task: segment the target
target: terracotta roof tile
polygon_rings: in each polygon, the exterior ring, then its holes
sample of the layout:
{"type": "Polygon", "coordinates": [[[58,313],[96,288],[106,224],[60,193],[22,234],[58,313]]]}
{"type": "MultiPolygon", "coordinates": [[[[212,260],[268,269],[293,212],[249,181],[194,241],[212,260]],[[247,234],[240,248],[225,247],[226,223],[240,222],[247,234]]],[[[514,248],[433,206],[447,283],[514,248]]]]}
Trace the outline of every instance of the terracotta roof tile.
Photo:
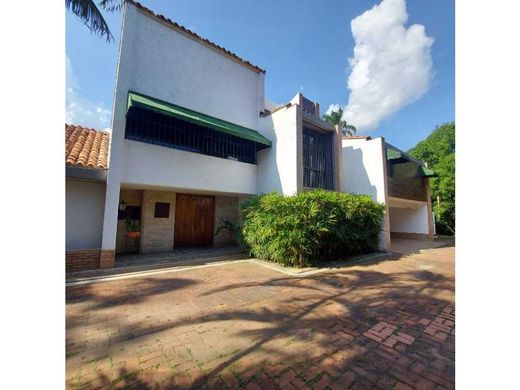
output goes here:
{"type": "Polygon", "coordinates": [[[65,140],[65,156],[66,164],[75,166],[102,169],[108,169],[108,153],[110,134],[105,131],[99,131],[94,129],[84,128],[80,126],[65,124],[66,135],[65,140]]]}
{"type": "Polygon", "coordinates": [[[127,0],[127,2],[133,5],[147,14],[151,16],[159,19],[169,25],[169,26],[181,31],[195,39],[206,44],[231,57],[243,64],[259,72],[265,73],[265,70],[240,57],[234,53],[219,45],[207,39],[200,36],[194,32],[168,18],[163,15],[155,13],[155,12],[136,1],[132,0],[127,0]]]}

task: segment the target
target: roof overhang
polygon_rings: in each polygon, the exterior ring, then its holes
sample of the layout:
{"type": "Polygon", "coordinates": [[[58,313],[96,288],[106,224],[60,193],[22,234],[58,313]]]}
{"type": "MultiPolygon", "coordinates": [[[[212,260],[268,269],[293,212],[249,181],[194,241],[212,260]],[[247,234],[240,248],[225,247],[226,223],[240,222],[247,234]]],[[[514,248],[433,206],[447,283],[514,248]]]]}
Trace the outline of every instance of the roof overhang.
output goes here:
{"type": "Polygon", "coordinates": [[[436,177],[438,176],[433,170],[426,167],[423,162],[420,161],[406,153],[385,142],[386,152],[386,156],[387,160],[393,164],[398,164],[410,162],[417,164],[417,173],[419,177],[436,177]]]}
{"type": "Polygon", "coordinates": [[[326,130],[331,132],[335,132],[335,130],[334,126],[330,123],[325,121],[318,117],[312,115],[302,110],[302,117],[303,121],[320,128],[321,129],[326,130]]]}
{"type": "Polygon", "coordinates": [[[263,149],[272,145],[271,141],[256,131],[245,127],[192,110],[170,103],[134,92],[129,92],[127,109],[134,107],[155,111],[161,114],[170,116],[224,133],[254,142],[259,145],[259,149],[263,149]]]}
{"type": "Polygon", "coordinates": [[[66,165],[66,178],[82,180],[101,182],[106,182],[107,176],[107,170],[103,169],[89,168],[80,167],[76,166],[66,165]]]}

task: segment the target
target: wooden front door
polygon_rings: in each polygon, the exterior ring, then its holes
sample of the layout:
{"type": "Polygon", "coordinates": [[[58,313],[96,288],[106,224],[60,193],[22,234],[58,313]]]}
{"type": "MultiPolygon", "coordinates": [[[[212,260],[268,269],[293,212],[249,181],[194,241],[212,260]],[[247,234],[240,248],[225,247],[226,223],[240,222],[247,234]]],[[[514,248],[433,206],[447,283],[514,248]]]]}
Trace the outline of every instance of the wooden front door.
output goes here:
{"type": "Polygon", "coordinates": [[[213,246],[214,217],[214,197],[202,195],[182,194],[177,193],[176,197],[174,238],[174,247],[185,246],[213,246]]]}

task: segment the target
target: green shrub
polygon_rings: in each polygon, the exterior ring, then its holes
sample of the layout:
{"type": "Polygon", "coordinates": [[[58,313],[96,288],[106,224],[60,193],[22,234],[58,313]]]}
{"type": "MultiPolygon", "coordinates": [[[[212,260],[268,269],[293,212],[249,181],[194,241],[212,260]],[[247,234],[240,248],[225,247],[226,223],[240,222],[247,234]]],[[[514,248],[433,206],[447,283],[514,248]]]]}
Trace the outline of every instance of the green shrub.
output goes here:
{"type": "Polygon", "coordinates": [[[127,232],[138,232],[139,230],[138,222],[135,220],[128,218],[126,218],[124,222],[127,232]]]}
{"type": "Polygon", "coordinates": [[[368,195],[358,195],[318,190],[312,190],[292,196],[286,196],[274,193],[253,197],[242,206],[243,222],[242,234],[244,242],[249,248],[253,256],[291,266],[305,266],[346,256],[368,252],[376,249],[384,211],[384,206],[375,202],[368,195]]]}

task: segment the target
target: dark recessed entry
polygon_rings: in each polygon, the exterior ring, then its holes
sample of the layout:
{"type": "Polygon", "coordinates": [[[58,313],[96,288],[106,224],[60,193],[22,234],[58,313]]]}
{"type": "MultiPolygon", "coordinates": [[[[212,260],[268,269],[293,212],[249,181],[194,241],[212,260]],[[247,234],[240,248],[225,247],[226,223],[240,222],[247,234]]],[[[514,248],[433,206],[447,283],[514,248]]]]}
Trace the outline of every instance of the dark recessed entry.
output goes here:
{"type": "Polygon", "coordinates": [[[127,207],[123,210],[118,210],[118,219],[121,220],[127,219],[136,220],[140,220],[141,218],[141,206],[125,206],[127,207]]]}
{"type": "Polygon", "coordinates": [[[170,208],[170,203],[156,202],[155,205],[154,218],[169,218],[170,208]]]}

